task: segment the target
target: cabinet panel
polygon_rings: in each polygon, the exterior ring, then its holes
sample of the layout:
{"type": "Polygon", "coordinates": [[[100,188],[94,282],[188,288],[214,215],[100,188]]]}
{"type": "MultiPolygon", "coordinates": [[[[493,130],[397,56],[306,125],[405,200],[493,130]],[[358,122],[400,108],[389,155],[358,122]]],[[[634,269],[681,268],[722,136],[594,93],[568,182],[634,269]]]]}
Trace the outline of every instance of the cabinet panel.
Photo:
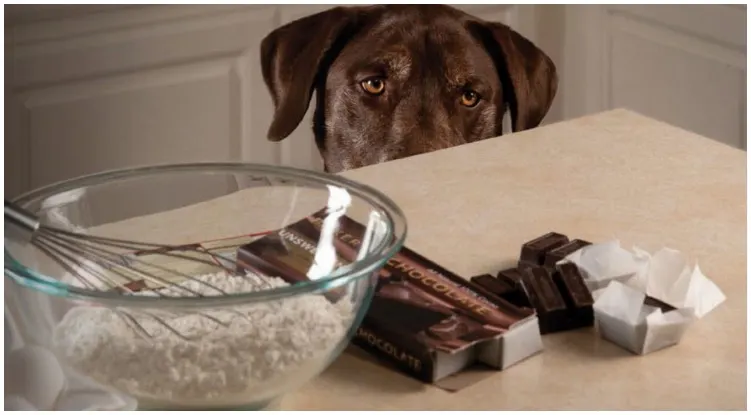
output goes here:
{"type": "Polygon", "coordinates": [[[30,147],[31,187],[46,185],[62,177],[71,177],[103,170],[143,164],[237,158],[240,148],[239,129],[236,124],[242,110],[233,90],[243,87],[231,74],[231,60],[223,60],[204,64],[183,66],[138,74],[33,91],[22,97],[28,112],[30,147]]]}
{"type": "Polygon", "coordinates": [[[609,49],[610,77],[609,90],[606,91],[608,108],[627,107],[686,129],[740,148],[745,147],[745,133],[743,124],[745,119],[745,72],[742,68],[745,58],[739,53],[700,40],[617,17],[613,17],[614,28],[609,49]]]}
{"type": "Polygon", "coordinates": [[[271,100],[261,77],[258,62],[260,39],[279,24],[276,9],[254,6],[178,7],[146,6],[19,25],[5,31],[11,39],[6,42],[6,99],[12,119],[6,126],[6,159],[6,185],[15,193],[85,173],[144,164],[209,160],[239,160],[275,164],[280,161],[280,147],[266,140],[265,135],[272,112],[271,100]]]}
{"type": "Polygon", "coordinates": [[[746,10],[742,7],[723,5],[619,5],[591,6],[567,6],[565,13],[566,23],[562,72],[563,118],[570,118],[620,107],[627,108],[741,149],[746,149],[746,10]]]}

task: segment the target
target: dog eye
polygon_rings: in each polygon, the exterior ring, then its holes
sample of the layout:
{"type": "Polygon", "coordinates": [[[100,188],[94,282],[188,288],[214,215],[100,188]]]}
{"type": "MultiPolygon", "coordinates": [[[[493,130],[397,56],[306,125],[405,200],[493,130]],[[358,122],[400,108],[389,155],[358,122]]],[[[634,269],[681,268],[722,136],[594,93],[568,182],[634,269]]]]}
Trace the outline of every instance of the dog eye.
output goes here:
{"type": "Polygon", "coordinates": [[[361,82],[360,84],[364,91],[372,95],[379,95],[383,93],[385,89],[385,80],[381,78],[370,78],[361,82]]]}
{"type": "Polygon", "coordinates": [[[480,99],[479,95],[475,91],[467,90],[463,92],[461,99],[461,104],[465,106],[470,108],[475,106],[479,103],[480,99]]]}

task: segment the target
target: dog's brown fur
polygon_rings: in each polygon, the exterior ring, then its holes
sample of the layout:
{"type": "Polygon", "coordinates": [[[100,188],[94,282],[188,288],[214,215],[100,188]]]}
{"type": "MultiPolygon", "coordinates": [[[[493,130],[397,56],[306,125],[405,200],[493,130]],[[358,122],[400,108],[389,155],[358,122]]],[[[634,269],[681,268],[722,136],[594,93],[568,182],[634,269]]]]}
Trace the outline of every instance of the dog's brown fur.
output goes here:
{"type": "Polygon", "coordinates": [[[275,30],[264,39],[261,46],[262,72],[275,104],[275,114],[267,136],[271,141],[280,141],[293,132],[306,114],[314,89],[317,99],[313,131],[327,171],[335,172],[428,152],[501,135],[503,116],[507,107],[510,111],[513,132],[537,127],[549,109],[556,93],[558,81],[555,66],[548,56],[528,40],[504,24],[486,22],[447,6],[390,5],[363,7],[339,7],[294,21],[275,30]],[[381,95],[367,94],[362,82],[376,78],[386,84],[381,95]],[[462,104],[462,97],[469,90],[480,96],[478,105],[471,107],[462,104]]]}

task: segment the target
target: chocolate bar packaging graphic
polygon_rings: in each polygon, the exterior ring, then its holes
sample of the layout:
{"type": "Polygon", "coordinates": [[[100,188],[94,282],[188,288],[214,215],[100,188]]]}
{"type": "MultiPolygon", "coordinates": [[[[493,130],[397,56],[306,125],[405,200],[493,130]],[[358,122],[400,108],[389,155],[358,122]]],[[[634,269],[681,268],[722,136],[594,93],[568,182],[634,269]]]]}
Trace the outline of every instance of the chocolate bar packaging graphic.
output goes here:
{"type": "MultiPolygon", "coordinates": [[[[379,270],[375,295],[361,325],[354,335],[352,343],[380,359],[390,362],[402,371],[425,382],[436,382],[478,363],[501,370],[541,351],[542,345],[536,314],[532,308],[517,306],[499,296],[454,274],[410,249],[404,247],[379,270]]],[[[293,283],[305,280],[320,237],[320,229],[326,214],[321,210],[299,221],[239,248],[237,254],[237,266],[270,275],[277,275],[293,283]]],[[[366,228],[361,224],[343,215],[338,220],[339,226],[333,239],[336,252],[341,265],[345,265],[355,260],[366,228]]],[[[335,299],[344,292],[343,287],[328,294],[330,299],[335,299]]]]}

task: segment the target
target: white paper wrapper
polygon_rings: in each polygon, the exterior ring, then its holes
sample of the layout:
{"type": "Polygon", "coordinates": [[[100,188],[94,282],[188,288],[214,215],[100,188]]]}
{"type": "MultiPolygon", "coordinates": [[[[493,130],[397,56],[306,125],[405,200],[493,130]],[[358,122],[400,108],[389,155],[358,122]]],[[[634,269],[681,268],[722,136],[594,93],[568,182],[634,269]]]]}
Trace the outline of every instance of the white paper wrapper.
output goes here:
{"type": "Polygon", "coordinates": [[[585,248],[569,259],[581,267],[584,274],[598,285],[607,280],[606,288],[597,287],[593,291],[596,325],[602,337],[638,354],[646,354],[678,343],[692,322],[704,316],[723,302],[725,297],[718,287],[702,273],[696,264],[692,269],[683,253],[665,247],[653,255],[636,247],[633,252],[626,251],[616,241],[585,248]],[[664,312],[659,308],[643,304],[647,295],[676,309],[664,312]],[[625,273],[633,269],[629,276],[625,273]],[[607,264],[612,260],[616,264],[607,264]]]}
{"type": "Polygon", "coordinates": [[[689,308],[681,308],[666,312],[657,307],[645,305],[645,294],[617,281],[613,281],[609,286],[600,292],[594,306],[596,325],[598,331],[602,337],[627,349],[636,354],[647,354],[679,343],[686,330],[694,319],[693,310],[689,308]]]}
{"type": "Polygon", "coordinates": [[[697,264],[690,268],[687,258],[679,251],[665,247],[653,255],[635,247],[635,256],[646,259],[647,266],[633,278],[628,281],[629,285],[651,297],[658,299],[677,308],[692,308],[695,316],[700,319],[725,301],[726,297],[712,281],[702,273],[697,264]]]}
{"type": "Polygon", "coordinates": [[[604,243],[589,245],[567,256],[563,261],[573,262],[579,268],[590,291],[595,291],[607,287],[610,282],[615,281],[625,282],[635,276],[639,271],[645,267],[645,258],[637,256],[621,247],[619,240],[615,240],[604,243]]]}

